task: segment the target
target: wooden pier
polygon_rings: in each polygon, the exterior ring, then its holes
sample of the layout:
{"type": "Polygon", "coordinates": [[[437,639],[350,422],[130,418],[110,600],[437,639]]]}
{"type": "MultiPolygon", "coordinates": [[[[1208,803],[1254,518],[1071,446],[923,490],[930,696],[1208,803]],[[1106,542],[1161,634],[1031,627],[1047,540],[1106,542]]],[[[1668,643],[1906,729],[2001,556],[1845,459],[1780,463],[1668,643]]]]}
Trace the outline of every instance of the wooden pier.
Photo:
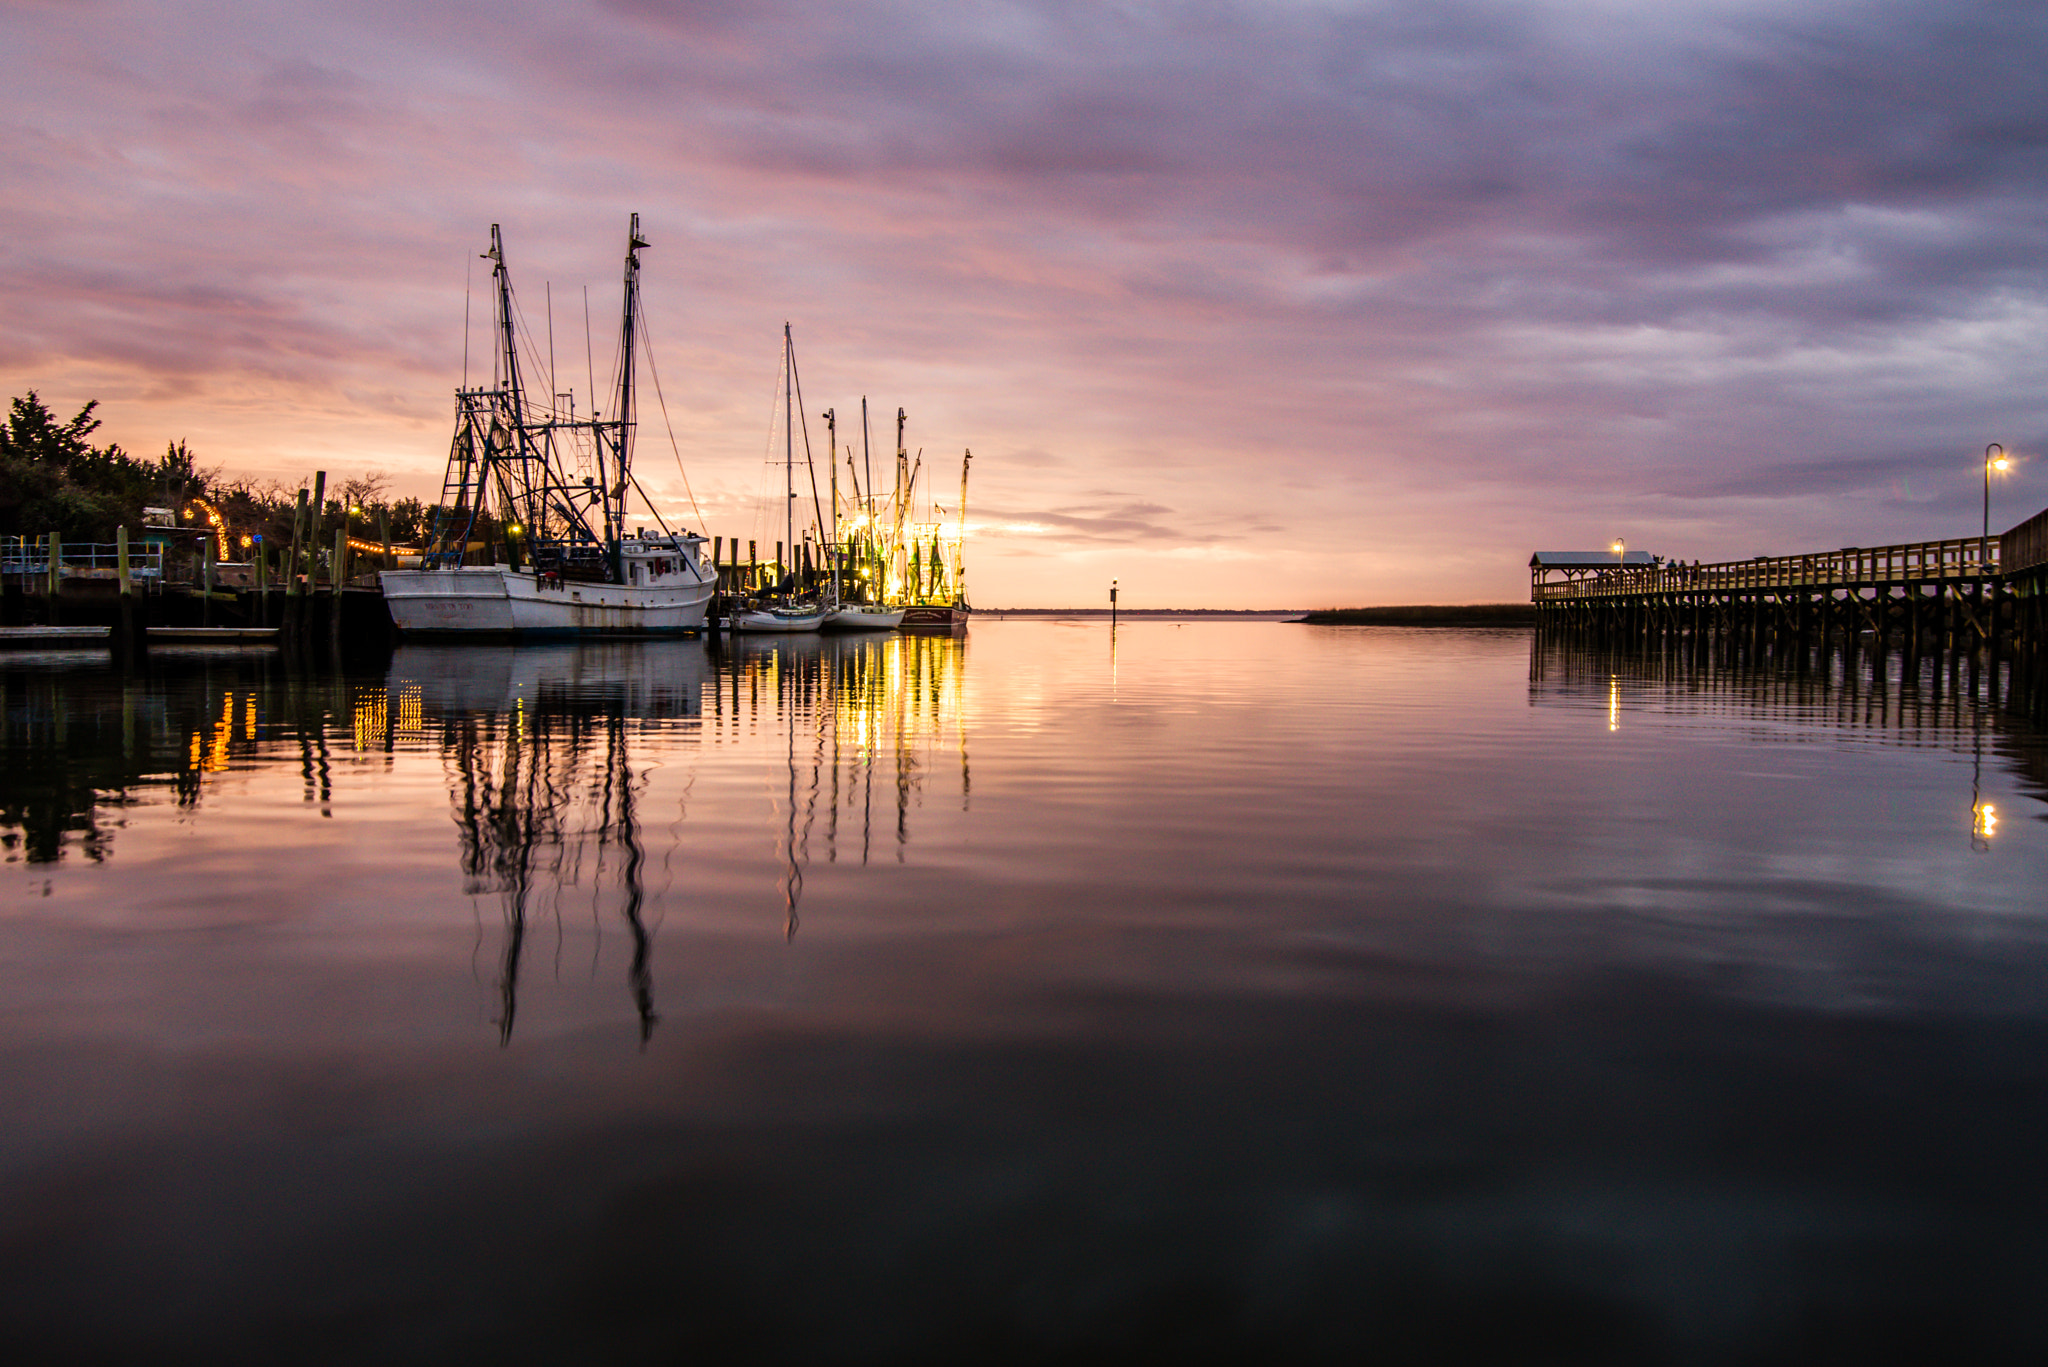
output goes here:
{"type": "Polygon", "coordinates": [[[1565,567],[1532,559],[1532,596],[1540,628],[1578,629],[1606,637],[1648,639],[1726,634],[1783,640],[1871,635],[1881,644],[1896,639],[1909,654],[1987,645],[2033,651],[2048,643],[2048,510],[2002,534],[1717,563],[1575,564],[1565,567]]]}

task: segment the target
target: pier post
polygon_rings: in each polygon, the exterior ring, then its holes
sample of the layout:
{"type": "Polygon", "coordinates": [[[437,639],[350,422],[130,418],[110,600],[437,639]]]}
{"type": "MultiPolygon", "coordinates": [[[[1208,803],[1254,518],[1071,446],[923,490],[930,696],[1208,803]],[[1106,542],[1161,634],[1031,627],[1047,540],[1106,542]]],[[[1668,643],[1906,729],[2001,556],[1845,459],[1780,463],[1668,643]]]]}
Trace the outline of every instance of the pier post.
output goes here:
{"type": "Polygon", "coordinates": [[[286,569],[285,601],[282,627],[282,632],[290,645],[296,646],[297,638],[303,627],[303,613],[304,605],[299,569],[303,531],[306,524],[308,505],[307,491],[302,487],[298,492],[289,557],[286,569]]]}
{"type": "Polygon", "coordinates": [[[132,667],[142,647],[144,633],[138,629],[132,579],[128,530],[124,524],[116,528],[116,549],[118,592],[117,643],[117,653],[124,666],[132,667]]]}
{"type": "Polygon", "coordinates": [[[330,613],[329,632],[332,657],[338,667],[343,639],[342,615],[348,550],[348,535],[345,527],[337,527],[334,536],[333,558],[330,569],[330,583],[329,604],[330,613]]]}
{"type": "Polygon", "coordinates": [[[59,603],[61,580],[61,533],[52,530],[47,537],[48,555],[46,581],[46,622],[50,625],[61,625],[59,603]]]}
{"type": "Polygon", "coordinates": [[[318,582],[318,556],[321,548],[324,514],[325,471],[316,471],[314,489],[309,511],[309,519],[306,543],[307,551],[307,585],[309,604],[318,582]]]}

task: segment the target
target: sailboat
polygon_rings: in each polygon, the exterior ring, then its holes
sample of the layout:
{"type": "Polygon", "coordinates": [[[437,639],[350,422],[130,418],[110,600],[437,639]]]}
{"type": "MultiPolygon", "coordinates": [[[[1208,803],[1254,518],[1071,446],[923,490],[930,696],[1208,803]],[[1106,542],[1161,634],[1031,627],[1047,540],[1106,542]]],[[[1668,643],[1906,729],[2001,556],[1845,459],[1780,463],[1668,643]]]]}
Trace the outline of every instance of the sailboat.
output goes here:
{"type": "Polygon", "coordinates": [[[512,292],[499,225],[492,224],[490,252],[497,312],[495,374],[490,386],[457,389],[458,418],[440,502],[419,569],[382,572],[383,596],[402,633],[461,637],[544,636],[578,637],[689,634],[702,630],[717,574],[703,555],[704,536],[669,529],[647,503],[659,531],[627,527],[629,492],[646,496],[631,473],[636,329],[639,310],[639,252],[646,247],[636,212],[629,223],[617,388],[611,416],[576,418],[573,394],[533,403],[522,383],[512,292]],[[560,397],[569,397],[567,415],[554,406],[560,397]]]}
{"type": "MultiPolygon", "coordinates": [[[[831,609],[804,586],[805,567],[788,570],[770,593],[736,603],[729,617],[730,629],[737,633],[811,633],[819,631],[831,609]]],[[[793,482],[795,414],[795,366],[790,325],[785,323],[784,372],[785,450],[785,533],[793,558],[796,552],[794,512],[796,496],[793,482]]],[[[809,449],[806,436],[807,462],[809,449]]]]}
{"type": "MultiPolygon", "coordinates": [[[[903,622],[903,607],[877,600],[885,576],[882,557],[878,555],[872,499],[863,507],[857,471],[853,471],[851,449],[847,453],[849,470],[854,480],[854,504],[864,512],[850,527],[842,523],[837,474],[836,411],[828,409],[823,416],[827,424],[831,466],[831,501],[834,529],[826,550],[830,561],[829,610],[823,629],[830,632],[893,631],[903,622]]],[[[862,412],[864,451],[866,438],[866,401],[864,397],[862,412]]]]}

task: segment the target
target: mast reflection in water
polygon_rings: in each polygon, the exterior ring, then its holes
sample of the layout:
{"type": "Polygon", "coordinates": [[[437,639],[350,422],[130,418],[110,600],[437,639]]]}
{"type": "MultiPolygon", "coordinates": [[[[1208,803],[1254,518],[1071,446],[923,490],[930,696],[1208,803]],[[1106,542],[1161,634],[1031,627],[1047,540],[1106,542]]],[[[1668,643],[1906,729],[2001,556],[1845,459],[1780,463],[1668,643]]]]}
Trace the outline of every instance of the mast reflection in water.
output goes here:
{"type": "Polygon", "coordinates": [[[645,878],[646,851],[639,808],[653,762],[635,764],[632,741],[653,729],[690,728],[702,686],[701,654],[687,649],[650,656],[643,648],[613,645],[480,650],[474,647],[404,647],[393,659],[390,689],[391,711],[438,735],[446,765],[467,895],[498,897],[505,930],[497,983],[499,1040],[512,1040],[530,918],[543,908],[558,930],[571,895],[586,901],[594,925],[613,914],[624,924],[634,947],[626,977],[644,1045],[656,1025],[645,878]]]}
{"type": "Polygon", "coordinates": [[[651,897],[645,879],[651,855],[665,871],[703,861],[709,853],[684,827],[691,779],[676,794],[676,819],[649,832],[644,811],[652,775],[704,745],[757,745],[763,731],[781,731],[780,769],[768,786],[784,939],[797,935],[807,867],[816,853],[870,862],[879,840],[902,863],[929,768],[957,765],[962,808],[967,806],[970,776],[963,708],[964,642],[949,638],[813,638],[743,639],[717,655],[688,644],[500,648],[407,646],[395,653],[385,696],[358,706],[358,728],[388,726],[391,743],[431,739],[444,756],[466,895],[498,900],[503,928],[495,987],[495,1020],[502,1044],[512,1041],[531,933],[552,925],[559,959],[566,910],[573,903],[601,933],[606,921],[623,925],[634,947],[626,976],[644,1045],[655,1025],[652,927],[670,910],[666,886],[651,897]]]}

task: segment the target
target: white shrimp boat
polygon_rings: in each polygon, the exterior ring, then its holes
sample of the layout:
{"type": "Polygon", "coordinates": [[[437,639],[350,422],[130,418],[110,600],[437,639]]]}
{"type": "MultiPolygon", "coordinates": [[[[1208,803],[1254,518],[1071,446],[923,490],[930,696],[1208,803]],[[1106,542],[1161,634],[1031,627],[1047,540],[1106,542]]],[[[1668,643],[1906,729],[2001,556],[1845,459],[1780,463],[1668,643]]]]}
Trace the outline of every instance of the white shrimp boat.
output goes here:
{"type": "Polygon", "coordinates": [[[457,389],[458,421],[441,499],[420,568],[380,574],[386,603],[401,633],[474,637],[582,637],[687,634],[702,630],[717,575],[702,553],[706,539],[688,531],[627,529],[627,494],[640,489],[631,472],[639,256],[644,242],[634,214],[626,254],[618,388],[611,417],[576,418],[571,397],[568,414],[530,401],[521,382],[511,289],[498,225],[490,230],[498,315],[496,373],[490,387],[457,389]]]}

